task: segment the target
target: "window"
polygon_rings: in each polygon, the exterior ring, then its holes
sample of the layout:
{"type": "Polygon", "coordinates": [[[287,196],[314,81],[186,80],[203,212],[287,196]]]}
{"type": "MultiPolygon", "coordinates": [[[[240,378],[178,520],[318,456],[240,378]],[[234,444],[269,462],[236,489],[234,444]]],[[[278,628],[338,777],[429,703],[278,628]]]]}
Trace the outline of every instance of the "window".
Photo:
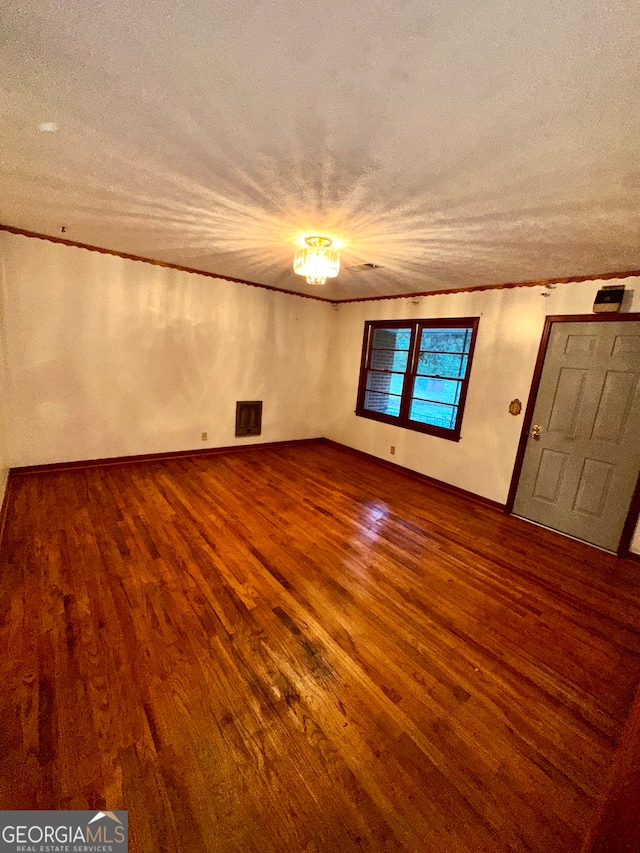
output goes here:
{"type": "Polygon", "coordinates": [[[459,441],[461,425],[479,318],[462,318],[454,320],[435,320],[366,322],[356,415],[459,441]]]}

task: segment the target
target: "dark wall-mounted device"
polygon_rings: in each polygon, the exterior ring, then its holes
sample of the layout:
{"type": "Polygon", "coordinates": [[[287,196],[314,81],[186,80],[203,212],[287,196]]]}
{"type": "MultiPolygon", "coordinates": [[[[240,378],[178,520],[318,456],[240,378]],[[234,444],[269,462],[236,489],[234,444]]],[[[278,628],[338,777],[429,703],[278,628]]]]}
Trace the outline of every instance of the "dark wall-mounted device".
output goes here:
{"type": "Polygon", "coordinates": [[[235,436],[252,436],[261,434],[262,406],[262,401],[238,401],[236,405],[236,425],[235,436]]]}
{"type": "Polygon", "coordinates": [[[621,310],[625,292],[625,288],[618,285],[604,286],[597,294],[593,307],[593,312],[597,313],[606,312],[616,312],[621,310]]]}

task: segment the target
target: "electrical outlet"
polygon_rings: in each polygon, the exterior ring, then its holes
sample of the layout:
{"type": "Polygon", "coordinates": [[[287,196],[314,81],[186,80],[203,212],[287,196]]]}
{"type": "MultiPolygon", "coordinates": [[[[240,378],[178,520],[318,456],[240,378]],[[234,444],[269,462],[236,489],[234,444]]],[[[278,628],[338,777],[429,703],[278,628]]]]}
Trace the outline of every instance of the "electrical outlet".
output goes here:
{"type": "Polygon", "coordinates": [[[395,454],[395,446],[391,446],[390,449],[390,454],[393,455],[395,454]]]}
{"type": "Polygon", "coordinates": [[[208,434],[206,433],[208,432],[202,432],[202,441],[207,441],[208,434]]]}

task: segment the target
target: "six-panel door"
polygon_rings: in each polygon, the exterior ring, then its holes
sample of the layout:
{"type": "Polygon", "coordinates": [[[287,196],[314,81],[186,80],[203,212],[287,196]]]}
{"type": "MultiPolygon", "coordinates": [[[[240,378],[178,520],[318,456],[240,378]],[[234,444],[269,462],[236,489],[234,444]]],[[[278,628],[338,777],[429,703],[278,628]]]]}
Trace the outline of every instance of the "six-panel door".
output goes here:
{"type": "Polygon", "coordinates": [[[521,516],[612,551],[617,547],[634,490],[640,466],[640,322],[581,322],[553,323],[513,511],[521,516]]]}

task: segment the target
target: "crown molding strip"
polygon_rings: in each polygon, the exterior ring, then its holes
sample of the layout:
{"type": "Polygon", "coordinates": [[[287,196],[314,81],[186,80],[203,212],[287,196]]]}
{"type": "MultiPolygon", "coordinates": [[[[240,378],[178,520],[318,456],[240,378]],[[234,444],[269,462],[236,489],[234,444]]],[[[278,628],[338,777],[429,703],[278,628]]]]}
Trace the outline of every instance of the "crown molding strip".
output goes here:
{"type": "Polygon", "coordinates": [[[244,279],[223,275],[175,264],[99,247],[67,239],[44,234],[6,225],[0,223],[0,230],[16,235],[48,241],[57,244],[84,249],[90,251],[170,269],[211,278],[224,280],[281,293],[331,304],[334,301],[324,297],[315,296],[266,285],[244,279]]]}
{"type": "Polygon", "coordinates": [[[59,237],[44,234],[0,223],[0,230],[16,235],[48,241],[57,244],[79,248],[99,253],[210,278],[219,279],[298,297],[335,305],[363,302],[412,298],[524,287],[531,287],[599,280],[620,279],[630,277],[640,277],[640,269],[539,280],[443,289],[428,291],[421,291],[381,296],[373,296],[339,300],[306,294],[242,279],[210,272],[91,245],[59,237]]]}
{"type": "Polygon", "coordinates": [[[403,299],[471,292],[493,290],[509,289],[521,287],[532,287],[556,284],[579,283],[584,281],[618,279],[630,277],[640,277],[640,269],[586,275],[530,281],[517,282],[444,289],[429,291],[416,292],[385,296],[362,297],[337,301],[336,304],[376,301],[394,299],[403,299]]]}

